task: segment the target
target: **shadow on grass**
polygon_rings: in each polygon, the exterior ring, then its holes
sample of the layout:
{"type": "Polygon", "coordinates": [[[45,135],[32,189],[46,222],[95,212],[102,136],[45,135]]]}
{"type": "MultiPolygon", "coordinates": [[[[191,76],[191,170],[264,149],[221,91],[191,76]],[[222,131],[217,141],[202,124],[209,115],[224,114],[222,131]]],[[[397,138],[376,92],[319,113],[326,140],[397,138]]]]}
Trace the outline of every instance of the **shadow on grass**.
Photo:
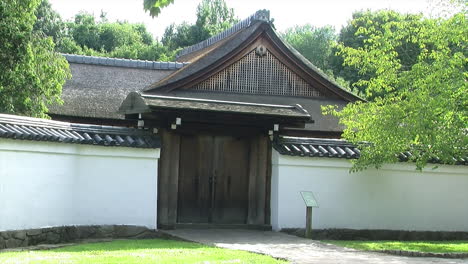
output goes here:
{"type": "Polygon", "coordinates": [[[172,249],[176,250],[189,249],[194,249],[211,248],[211,247],[196,243],[180,241],[173,240],[159,239],[144,239],[140,240],[118,240],[107,242],[95,242],[87,243],[71,246],[50,250],[50,252],[73,252],[96,251],[127,251],[145,249],[172,249]]]}

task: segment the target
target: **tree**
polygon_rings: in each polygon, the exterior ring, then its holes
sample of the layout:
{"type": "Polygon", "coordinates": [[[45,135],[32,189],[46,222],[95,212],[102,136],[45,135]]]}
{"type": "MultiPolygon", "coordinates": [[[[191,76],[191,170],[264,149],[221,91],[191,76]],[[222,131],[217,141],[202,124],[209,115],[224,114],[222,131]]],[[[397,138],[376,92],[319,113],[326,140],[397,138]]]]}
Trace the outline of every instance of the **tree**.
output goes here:
{"type": "Polygon", "coordinates": [[[102,47],[100,40],[100,31],[99,26],[96,21],[94,16],[89,13],[81,12],[75,15],[74,22],[68,22],[67,25],[69,32],[70,37],[82,48],[86,47],[97,51],[101,51],[102,47]]]}
{"type": "MultiPolygon", "coordinates": [[[[343,46],[358,49],[364,47],[369,38],[371,38],[370,34],[375,31],[384,31],[382,30],[394,31],[398,29],[395,27],[386,27],[390,23],[418,23],[421,19],[423,15],[405,14],[401,14],[395,11],[389,10],[371,11],[360,11],[353,13],[352,19],[346,26],[341,29],[338,40],[343,46]]],[[[335,54],[340,50],[336,47],[334,47],[329,60],[330,66],[333,70],[335,76],[341,77],[355,85],[350,88],[356,93],[369,99],[372,99],[373,95],[367,92],[367,87],[364,82],[357,82],[360,80],[368,80],[376,75],[371,71],[363,72],[355,65],[344,64],[344,58],[339,54],[335,54]]],[[[420,51],[416,44],[409,42],[401,42],[395,48],[395,52],[397,52],[399,57],[402,61],[402,65],[406,67],[411,67],[414,63],[420,51]]]]}
{"type": "Polygon", "coordinates": [[[102,49],[107,52],[111,52],[117,48],[125,45],[129,46],[141,43],[142,45],[151,45],[153,41],[152,39],[148,43],[143,43],[143,39],[141,35],[141,31],[137,30],[137,28],[132,24],[127,23],[123,22],[124,23],[103,23],[99,25],[99,44],[102,49]]]}
{"type": "Polygon", "coordinates": [[[34,32],[36,32],[45,36],[49,36],[53,38],[55,44],[60,44],[65,34],[66,29],[65,24],[60,16],[56,11],[52,9],[51,4],[46,0],[42,0],[37,8],[35,12],[36,20],[33,27],[34,32]]]}
{"type": "Polygon", "coordinates": [[[203,0],[197,7],[197,19],[195,24],[191,24],[184,22],[178,25],[173,24],[167,27],[161,41],[163,44],[171,50],[175,50],[198,43],[231,27],[239,21],[235,16],[233,8],[228,8],[224,0],[203,0]]]}
{"type": "Polygon", "coordinates": [[[371,78],[358,81],[359,85],[366,86],[369,94],[376,95],[372,102],[359,102],[350,104],[340,111],[331,107],[325,108],[325,113],[331,113],[339,117],[341,123],[345,125],[343,137],[361,147],[361,158],[355,161],[353,170],[365,169],[370,166],[380,167],[384,163],[398,162],[398,154],[410,150],[409,160],[414,162],[419,170],[434,159],[444,163],[454,164],[454,157],[468,157],[468,122],[467,47],[468,26],[464,12],[447,19],[428,19],[391,21],[381,24],[381,28],[373,27],[360,27],[356,34],[363,34],[367,36],[363,47],[354,48],[341,45],[338,52],[344,57],[344,64],[361,69],[359,73],[366,74],[371,73],[371,78]],[[415,46],[420,50],[411,65],[406,65],[397,48],[407,44],[415,46]]]}
{"type": "Polygon", "coordinates": [[[154,39],[150,32],[148,32],[144,24],[134,23],[130,23],[125,21],[109,22],[106,17],[105,13],[101,13],[99,21],[91,14],[82,12],[75,15],[74,21],[66,22],[66,31],[69,33],[63,37],[61,44],[57,48],[58,52],[97,56],[149,60],[161,60],[165,61],[173,59],[174,53],[170,51],[159,42],[154,39]]]}
{"type": "Polygon", "coordinates": [[[144,0],[144,7],[145,11],[148,11],[152,17],[154,17],[160,14],[162,8],[163,8],[173,3],[175,1],[173,0],[144,0]]]}
{"type": "Polygon", "coordinates": [[[170,51],[159,42],[155,42],[154,44],[150,45],[145,45],[141,43],[137,43],[132,45],[125,45],[117,47],[116,49],[109,53],[105,54],[106,56],[118,58],[136,59],[154,61],[172,61],[175,54],[170,51]]]}
{"type": "Polygon", "coordinates": [[[204,35],[203,38],[205,39],[212,36],[217,34],[231,27],[239,21],[236,19],[233,8],[229,8],[224,0],[203,0],[197,7],[197,16],[196,25],[204,35]]]}
{"type": "Polygon", "coordinates": [[[312,63],[324,71],[330,69],[329,60],[332,51],[332,47],[334,46],[336,39],[335,31],[332,26],[316,27],[309,24],[301,26],[297,26],[287,29],[282,37],[312,63]]]}
{"type": "Polygon", "coordinates": [[[202,33],[200,28],[195,25],[192,25],[186,22],[182,22],[181,24],[175,25],[177,24],[172,24],[165,29],[165,32],[161,40],[162,44],[170,50],[176,50],[180,48],[190,46],[199,42],[200,42],[209,37],[206,33],[202,33]]]}
{"type": "Polygon", "coordinates": [[[60,55],[54,52],[54,44],[52,39],[32,31],[36,20],[34,13],[39,4],[39,0],[12,0],[10,1],[0,1],[0,112],[42,117],[46,117],[47,105],[60,102],[61,90],[62,86],[70,75],[67,61],[60,55]]]}

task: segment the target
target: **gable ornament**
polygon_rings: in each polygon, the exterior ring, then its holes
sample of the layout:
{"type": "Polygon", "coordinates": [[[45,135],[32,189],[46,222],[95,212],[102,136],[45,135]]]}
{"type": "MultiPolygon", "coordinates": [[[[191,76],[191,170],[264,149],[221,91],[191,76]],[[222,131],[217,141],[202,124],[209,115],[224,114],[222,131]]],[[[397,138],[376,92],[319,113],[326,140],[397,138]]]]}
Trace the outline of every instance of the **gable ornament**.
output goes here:
{"type": "Polygon", "coordinates": [[[263,45],[259,45],[256,49],[256,54],[261,57],[265,56],[267,51],[266,47],[263,45]]]}

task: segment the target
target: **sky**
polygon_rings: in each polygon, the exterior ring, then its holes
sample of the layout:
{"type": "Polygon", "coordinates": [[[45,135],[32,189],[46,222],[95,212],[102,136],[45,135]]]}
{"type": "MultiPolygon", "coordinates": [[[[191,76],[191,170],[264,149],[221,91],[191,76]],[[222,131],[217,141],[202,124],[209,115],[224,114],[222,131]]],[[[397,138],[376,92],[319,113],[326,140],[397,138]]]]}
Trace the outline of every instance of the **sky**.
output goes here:
{"type": "MultiPolygon", "coordinates": [[[[404,13],[421,13],[429,14],[431,0],[285,0],[225,0],[228,6],[234,9],[236,15],[239,19],[243,19],[261,9],[270,9],[270,17],[274,19],[274,23],[278,31],[283,31],[292,26],[309,23],[315,26],[333,25],[337,31],[350,20],[354,11],[365,9],[377,10],[382,9],[392,9],[404,13]]],[[[71,19],[80,11],[86,11],[98,17],[101,13],[101,10],[107,13],[107,17],[110,21],[123,20],[134,22],[144,23],[153,35],[160,38],[163,34],[166,27],[172,23],[180,23],[184,21],[191,23],[196,21],[196,7],[202,0],[175,0],[174,4],[164,8],[158,17],[153,18],[143,10],[143,0],[81,0],[77,1],[63,0],[49,0],[55,10],[66,20],[71,19]]]]}

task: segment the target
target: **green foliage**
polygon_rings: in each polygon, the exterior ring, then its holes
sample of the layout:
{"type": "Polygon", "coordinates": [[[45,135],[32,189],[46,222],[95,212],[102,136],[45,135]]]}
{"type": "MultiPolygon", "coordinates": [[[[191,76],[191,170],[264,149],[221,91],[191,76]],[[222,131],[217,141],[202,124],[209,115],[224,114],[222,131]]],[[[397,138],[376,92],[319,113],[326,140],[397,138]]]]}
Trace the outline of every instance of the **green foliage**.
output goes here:
{"type": "MultiPolygon", "coordinates": [[[[237,22],[232,8],[228,8],[224,0],[204,0],[197,8],[197,20],[195,24],[182,23],[178,25],[173,24],[167,28],[161,42],[155,40],[143,24],[137,24],[125,22],[108,22],[105,13],[101,13],[100,18],[96,20],[95,16],[85,12],[77,13],[73,21],[63,22],[60,17],[51,7],[47,0],[43,0],[36,13],[38,20],[34,27],[37,33],[54,38],[57,52],[86,55],[148,60],[158,60],[162,61],[173,60],[177,51],[184,47],[198,43],[230,27],[237,22]]],[[[145,6],[160,8],[168,5],[173,1],[164,1],[154,0],[145,2],[145,6]]],[[[154,15],[156,9],[146,8],[154,15]]]]}
{"type": "Polygon", "coordinates": [[[35,11],[39,4],[39,0],[11,0],[11,1],[0,1],[0,112],[26,115],[40,117],[46,117],[47,105],[61,102],[60,98],[62,86],[70,74],[66,60],[54,51],[54,44],[52,38],[46,37],[32,30],[36,20],[35,11]]]}
{"type": "Polygon", "coordinates": [[[43,35],[52,37],[56,45],[60,45],[61,41],[65,34],[66,29],[65,24],[62,20],[60,16],[57,12],[53,10],[48,0],[42,0],[37,8],[35,12],[36,20],[33,27],[33,31],[43,35]]]}
{"type": "MultiPolygon", "coordinates": [[[[148,45],[147,43],[143,43],[143,39],[141,35],[141,31],[138,31],[134,24],[124,23],[102,23],[99,28],[99,41],[100,45],[104,51],[108,52],[112,51],[118,47],[125,46],[133,45],[137,44],[148,45]]],[[[149,44],[150,46],[152,43],[152,39],[149,44]]]]}
{"type": "Polygon", "coordinates": [[[195,24],[191,24],[184,22],[178,25],[174,24],[167,27],[161,41],[165,46],[171,50],[175,50],[198,43],[231,27],[239,21],[235,17],[233,8],[228,8],[224,0],[204,0],[197,6],[197,20],[195,24]]]}
{"type": "Polygon", "coordinates": [[[328,107],[325,112],[337,115],[346,128],[342,137],[360,146],[362,155],[354,164],[353,170],[360,170],[372,166],[379,167],[384,163],[398,162],[397,154],[409,150],[414,154],[410,158],[420,170],[435,157],[447,164],[454,163],[453,157],[467,157],[468,145],[467,126],[468,122],[467,55],[468,50],[466,46],[468,34],[468,27],[465,15],[461,13],[447,20],[425,19],[407,19],[399,21],[390,20],[385,23],[379,23],[379,27],[359,27],[357,34],[365,34],[366,38],[362,47],[355,48],[341,45],[338,52],[344,57],[345,64],[359,69],[362,74],[371,74],[371,78],[359,80],[358,85],[367,87],[366,93],[374,100],[370,102],[359,102],[350,104],[341,111],[328,107]],[[398,51],[405,45],[418,48],[417,56],[408,64],[398,51]]]}
{"type": "Polygon", "coordinates": [[[232,27],[232,25],[238,22],[235,16],[233,8],[229,8],[224,0],[204,0],[198,5],[196,14],[197,16],[196,26],[201,29],[201,33],[208,37],[212,36],[232,27]]]}
{"type": "MultiPolygon", "coordinates": [[[[367,93],[366,82],[357,82],[361,80],[368,80],[372,78],[376,75],[375,71],[369,70],[365,71],[361,71],[358,65],[352,65],[348,63],[344,63],[344,57],[339,52],[343,47],[347,47],[357,49],[364,47],[374,32],[381,32],[386,31],[390,33],[400,30],[399,24],[416,24],[422,19],[422,15],[407,14],[403,14],[390,10],[383,10],[379,11],[361,11],[353,13],[353,18],[346,26],[341,29],[338,39],[340,47],[334,47],[330,59],[330,66],[333,70],[334,74],[343,78],[353,84],[352,88],[354,92],[371,100],[374,95],[367,93]]],[[[401,61],[403,67],[410,68],[415,62],[420,51],[418,46],[410,41],[400,41],[394,50],[401,61]]]]}
{"type": "Polygon", "coordinates": [[[120,58],[150,60],[158,60],[165,61],[173,59],[174,53],[170,51],[159,42],[153,39],[153,36],[147,30],[144,24],[121,22],[109,22],[103,12],[98,21],[93,15],[81,12],[76,15],[74,20],[66,23],[66,28],[67,34],[63,36],[57,47],[58,52],[94,56],[115,57],[120,58]]]}
{"type": "Polygon", "coordinates": [[[166,47],[171,50],[175,50],[184,47],[190,46],[197,43],[202,41],[210,37],[198,27],[196,25],[192,25],[186,22],[177,25],[176,24],[172,24],[165,29],[165,32],[161,40],[162,44],[166,47]]]}
{"type": "Polygon", "coordinates": [[[336,38],[334,28],[330,26],[319,27],[315,27],[309,24],[301,26],[297,26],[287,29],[282,37],[312,63],[319,68],[325,71],[330,69],[329,60],[332,52],[332,48],[335,44],[336,38]]]}
{"type": "Polygon", "coordinates": [[[69,34],[78,45],[83,48],[86,47],[97,51],[101,50],[100,35],[100,30],[98,25],[95,20],[94,16],[88,13],[80,12],[75,17],[74,22],[68,22],[67,27],[69,31],[69,34]]]}
{"type": "Polygon", "coordinates": [[[152,17],[158,16],[160,13],[162,8],[163,8],[173,3],[175,1],[173,0],[144,0],[144,7],[145,11],[148,11],[152,17]]]}
{"type": "Polygon", "coordinates": [[[137,43],[132,45],[126,45],[120,46],[115,49],[111,52],[105,55],[111,57],[120,58],[137,59],[153,61],[168,61],[173,60],[174,55],[175,54],[171,52],[159,42],[155,42],[154,44],[150,45],[145,45],[141,43],[137,43]]]}
{"type": "Polygon", "coordinates": [[[64,37],[66,38],[63,38],[60,44],[61,45],[57,45],[56,48],[59,52],[71,54],[84,54],[83,49],[83,48],[76,43],[73,38],[69,37],[64,37]]]}

